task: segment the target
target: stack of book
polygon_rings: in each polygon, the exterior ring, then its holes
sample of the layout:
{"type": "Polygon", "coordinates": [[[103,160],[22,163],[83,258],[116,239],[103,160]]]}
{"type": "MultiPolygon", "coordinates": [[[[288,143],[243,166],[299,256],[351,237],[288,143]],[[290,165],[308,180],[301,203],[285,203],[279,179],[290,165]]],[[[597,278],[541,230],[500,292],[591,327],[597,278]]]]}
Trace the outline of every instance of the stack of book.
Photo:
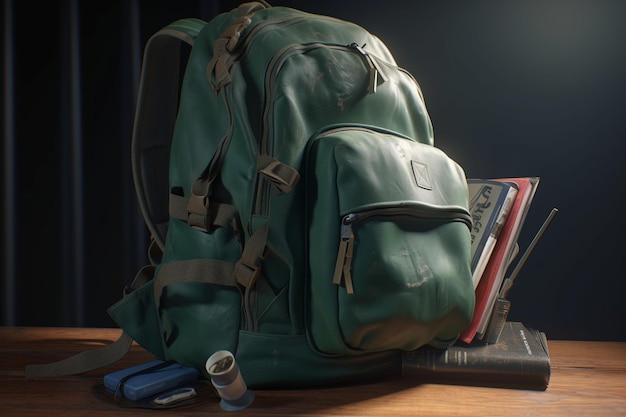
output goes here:
{"type": "Polygon", "coordinates": [[[474,315],[472,321],[458,339],[469,344],[476,338],[480,340],[487,338],[486,342],[497,342],[498,331],[506,317],[508,303],[504,302],[497,303],[498,298],[504,300],[501,292],[507,270],[519,252],[517,242],[519,236],[539,183],[539,177],[522,177],[516,178],[481,179],[468,179],[470,210],[473,219],[472,242],[473,261],[472,266],[476,300],[474,315]],[[492,317],[500,318],[500,325],[493,323],[494,334],[486,334],[492,317]]]}
{"type": "Polygon", "coordinates": [[[413,352],[406,352],[403,361],[403,373],[420,377],[426,381],[535,389],[547,389],[550,373],[550,366],[546,334],[525,327],[521,322],[507,322],[510,305],[507,294],[519,272],[558,210],[554,208],[514,268],[512,265],[519,255],[518,239],[537,189],[540,177],[512,177],[487,179],[468,179],[469,207],[473,222],[471,237],[472,258],[471,263],[476,300],[474,314],[469,326],[461,333],[455,345],[446,350],[425,347],[413,352]],[[506,276],[508,270],[513,272],[506,276]]]}

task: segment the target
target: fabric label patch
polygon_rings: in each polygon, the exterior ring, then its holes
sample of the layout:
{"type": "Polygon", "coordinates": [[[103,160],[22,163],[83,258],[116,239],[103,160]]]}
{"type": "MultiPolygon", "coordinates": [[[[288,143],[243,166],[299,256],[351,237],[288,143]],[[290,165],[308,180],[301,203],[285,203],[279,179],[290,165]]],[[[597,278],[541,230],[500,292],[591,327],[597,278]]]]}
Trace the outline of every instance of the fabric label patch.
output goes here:
{"type": "Polygon", "coordinates": [[[418,187],[429,190],[433,189],[432,188],[432,184],[430,176],[428,170],[427,165],[414,160],[411,161],[412,169],[415,181],[418,187]]]}

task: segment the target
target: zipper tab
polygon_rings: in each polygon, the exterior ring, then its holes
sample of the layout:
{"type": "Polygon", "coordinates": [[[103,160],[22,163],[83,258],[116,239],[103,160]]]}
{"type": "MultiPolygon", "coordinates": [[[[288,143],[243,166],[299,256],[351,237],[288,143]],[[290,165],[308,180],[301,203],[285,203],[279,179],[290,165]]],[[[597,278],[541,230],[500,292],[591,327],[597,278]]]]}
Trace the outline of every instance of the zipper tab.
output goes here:
{"type": "Polygon", "coordinates": [[[376,93],[379,82],[379,74],[382,79],[381,83],[387,80],[379,66],[369,53],[367,53],[363,48],[367,45],[360,46],[356,43],[353,43],[347,46],[351,48],[359,53],[368,67],[369,67],[369,74],[368,93],[372,94],[376,93]]]}
{"type": "Polygon", "coordinates": [[[354,215],[348,215],[343,218],[341,229],[341,237],[333,278],[333,283],[337,285],[344,283],[348,294],[354,294],[351,275],[351,268],[354,246],[354,235],[351,224],[354,217],[354,215]]]}

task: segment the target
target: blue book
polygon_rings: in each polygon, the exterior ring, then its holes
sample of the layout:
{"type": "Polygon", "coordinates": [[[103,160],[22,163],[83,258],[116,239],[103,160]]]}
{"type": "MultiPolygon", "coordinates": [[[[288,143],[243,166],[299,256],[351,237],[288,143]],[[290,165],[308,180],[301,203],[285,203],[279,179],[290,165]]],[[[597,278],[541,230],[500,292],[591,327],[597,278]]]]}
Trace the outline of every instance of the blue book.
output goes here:
{"type": "Polygon", "coordinates": [[[126,398],[135,401],[158,394],[162,392],[196,380],[198,377],[198,372],[195,368],[182,366],[182,365],[175,363],[168,364],[161,360],[156,360],[110,373],[104,376],[104,384],[107,389],[113,392],[117,395],[122,395],[126,398]],[[160,366],[160,368],[151,371],[148,369],[160,366]],[[124,381],[121,387],[120,381],[124,381]],[[126,381],[122,380],[129,377],[126,381]]]}

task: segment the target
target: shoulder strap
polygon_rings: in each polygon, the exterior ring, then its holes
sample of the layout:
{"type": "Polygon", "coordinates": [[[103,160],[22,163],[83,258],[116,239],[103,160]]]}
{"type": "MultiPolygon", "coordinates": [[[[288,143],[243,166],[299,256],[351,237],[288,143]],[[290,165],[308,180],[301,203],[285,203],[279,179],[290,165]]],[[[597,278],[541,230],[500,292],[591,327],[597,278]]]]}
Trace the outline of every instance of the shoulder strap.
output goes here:
{"type": "Polygon", "coordinates": [[[169,217],[168,207],[169,191],[169,182],[168,171],[162,168],[169,166],[170,147],[177,112],[180,77],[180,55],[183,44],[192,45],[201,29],[206,25],[205,21],[193,18],[177,20],[157,32],[149,39],[145,47],[132,138],[132,164],[133,178],[141,211],[150,233],[161,250],[163,250],[169,217]]]}

